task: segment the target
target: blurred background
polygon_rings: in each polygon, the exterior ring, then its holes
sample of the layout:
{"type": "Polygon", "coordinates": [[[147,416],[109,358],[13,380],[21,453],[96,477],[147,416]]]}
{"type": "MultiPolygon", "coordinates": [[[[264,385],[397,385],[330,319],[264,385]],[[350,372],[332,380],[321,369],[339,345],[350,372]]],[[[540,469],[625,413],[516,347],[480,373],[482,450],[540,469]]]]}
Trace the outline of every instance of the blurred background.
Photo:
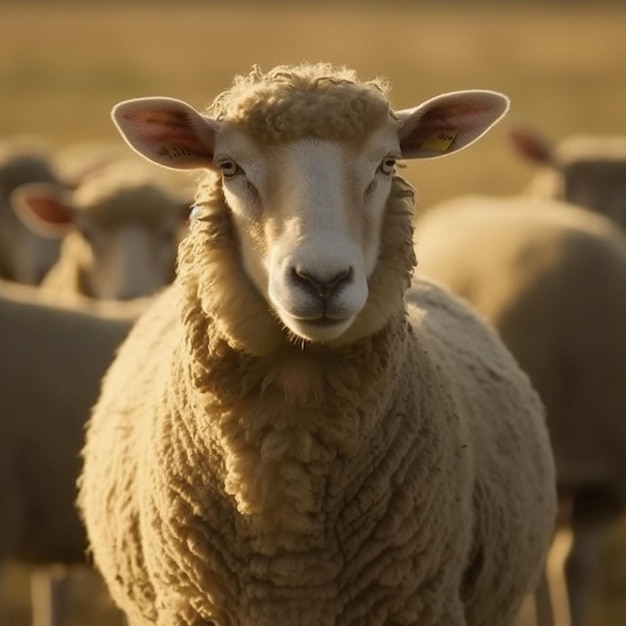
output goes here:
{"type": "MultiPolygon", "coordinates": [[[[36,135],[58,150],[80,143],[121,143],[109,117],[112,106],[121,100],[144,96],[172,96],[202,109],[240,73],[246,73],[254,63],[265,69],[280,64],[322,60],[354,67],[363,79],[385,75],[392,85],[391,99],[396,108],[409,108],[441,92],[470,88],[484,88],[504,92],[513,104],[508,118],[473,148],[448,159],[412,164],[404,172],[419,192],[419,210],[425,211],[436,202],[461,193],[517,194],[532,176],[532,166],[516,155],[509,142],[508,131],[513,124],[530,126],[555,142],[574,132],[626,135],[626,3],[597,1],[445,1],[339,1],[243,2],[126,0],[117,2],[2,0],[0,7],[0,138],[21,134],[36,135]]],[[[616,527],[603,548],[603,564],[593,607],[592,626],[623,626],[626,622],[626,526],[616,527]]],[[[9,608],[3,626],[25,626],[30,622],[26,571],[13,565],[4,578],[0,605],[9,608]]],[[[91,585],[74,587],[74,600],[80,608],[75,624],[113,625],[123,623],[91,585]]]]}

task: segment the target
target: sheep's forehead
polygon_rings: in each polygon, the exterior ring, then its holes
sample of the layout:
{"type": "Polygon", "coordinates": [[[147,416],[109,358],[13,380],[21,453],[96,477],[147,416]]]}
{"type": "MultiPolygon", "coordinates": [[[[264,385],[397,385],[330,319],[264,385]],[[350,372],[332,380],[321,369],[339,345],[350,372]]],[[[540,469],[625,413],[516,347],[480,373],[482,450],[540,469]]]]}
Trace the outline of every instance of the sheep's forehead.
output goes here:
{"type": "Polygon", "coordinates": [[[365,136],[350,141],[306,135],[289,141],[265,143],[251,136],[241,125],[229,123],[222,125],[216,140],[216,155],[224,153],[235,159],[238,163],[252,167],[262,161],[276,164],[282,171],[289,162],[306,161],[317,155],[324,159],[328,158],[330,153],[343,155],[356,163],[366,159],[372,162],[382,159],[390,151],[398,151],[397,123],[393,121],[370,130],[365,136]]]}
{"type": "Polygon", "coordinates": [[[393,115],[385,95],[385,85],[379,82],[359,83],[353,73],[347,70],[333,73],[325,66],[292,70],[276,70],[266,76],[254,71],[248,76],[239,78],[230,90],[219,96],[213,104],[210,113],[214,116],[241,127],[256,139],[267,143],[291,141],[306,137],[336,140],[359,140],[388,121],[393,115]]]}

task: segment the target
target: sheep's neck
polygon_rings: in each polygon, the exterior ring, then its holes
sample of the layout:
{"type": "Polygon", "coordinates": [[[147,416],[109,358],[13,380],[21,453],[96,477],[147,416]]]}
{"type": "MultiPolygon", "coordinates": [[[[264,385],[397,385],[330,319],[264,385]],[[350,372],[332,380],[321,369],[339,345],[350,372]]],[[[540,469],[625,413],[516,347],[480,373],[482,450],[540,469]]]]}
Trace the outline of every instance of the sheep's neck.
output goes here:
{"type": "Polygon", "coordinates": [[[211,370],[203,372],[201,389],[203,410],[200,420],[203,437],[211,448],[222,457],[225,469],[224,491],[236,503],[238,531],[256,544],[256,549],[266,553],[314,544],[325,527],[324,517],[328,508],[329,482],[339,473],[344,476],[352,460],[363,449],[371,448],[373,438],[379,436],[380,417],[389,412],[406,349],[407,325],[401,318],[389,323],[380,333],[348,348],[331,352],[291,350],[269,358],[251,358],[235,352],[219,342],[211,341],[215,352],[211,370]]]}

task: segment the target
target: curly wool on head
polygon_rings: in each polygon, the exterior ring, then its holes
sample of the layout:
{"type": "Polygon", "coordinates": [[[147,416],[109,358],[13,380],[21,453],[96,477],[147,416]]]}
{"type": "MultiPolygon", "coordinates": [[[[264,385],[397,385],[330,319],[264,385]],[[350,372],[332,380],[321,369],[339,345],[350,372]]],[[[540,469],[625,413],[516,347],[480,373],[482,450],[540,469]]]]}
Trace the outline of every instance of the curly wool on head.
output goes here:
{"type": "Polygon", "coordinates": [[[361,83],[354,71],[321,63],[313,65],[305,64],[295,67],[279,66],[265,74],[255,65],[248,75],[236,76],[232,87],[218,96],[210,107],[208,112],[211,116],[240,125],[257,139],[268,142],[290,141],[309,136],[325,139],[356,140],[369,134],[373,128],[380,126],[393,114],[386,98],[389,85],[382,79],[361,83]]]}

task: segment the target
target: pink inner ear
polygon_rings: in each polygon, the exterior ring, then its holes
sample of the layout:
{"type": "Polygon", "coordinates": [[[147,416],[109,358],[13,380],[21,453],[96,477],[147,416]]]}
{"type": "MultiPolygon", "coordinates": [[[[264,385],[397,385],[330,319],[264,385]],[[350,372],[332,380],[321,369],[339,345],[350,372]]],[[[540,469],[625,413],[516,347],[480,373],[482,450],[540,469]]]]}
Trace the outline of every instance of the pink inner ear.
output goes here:
{"type": "Polygon", "coordinates": [[[190,143],[189,121],[185,112],[172,110],[130,110],[122,113],[120,117],[125,121],[135,124],[140,125],[142,135],[144,140],[151,140],[190,143]]]}
{"type": "Polygon", "coordinates": [[[59,201],[46,195],[42,195],[34,193],[24,200],[32,212],[35,217],[50,225],[63,226],[72,225],[74,220],[72,212],[59,201]]]}
{"type": "Polygon", "coordinates": [[[24,224],[34,232],[44,237],[59,237],[65,235],[74,223],[74,215],[71,206],[65,204],[62,200],[62,191],[57,189],[51,190],[38,189],[36,184],[31,185],[23,185],[29,189],[18,188],[12,199],[15,211],[24,224]]]}
{"type": "Polygon", "coordinates": [[[508,135],[517,151],[530,160],[543,164],[553,164],[553,156],[551,147],[549,143],[534,133],[521,129],[512,129],[508,135]]]}
{"type": "Polygon", "coordinates": [[[124,119],[138,123],[147,124],[155,128],[161,127],[164,128],[186,128],[188,125],[186,112],[172,108],[168,109],[163,108],[159,109],[155,108],[142,110],[128,107],[121,115],[124,119]]]}
{"type": "Polygon", "coordinates": [[[147,98],[128,101],[118,104],[113,111],[113,118],[118,128],[127,141],[139,154],[158,164],[175,169],[195,169],[205,167],[213,163],[213,129],[205,118],[185,103],[164,98],[147,98]]]}
{"type": "Polygon", "coordinates": [[[458,130],[462,133],[470,133],[476,128],[483,128],[484,124],[484,119],[492,117],[492,113],[493,107],[487,105],[479,101],[475,103],[462,101],[458,103],[452,102],[444,106],[434,108],[426,111],[420,120],[420,126],[423,127],[423,134],[429,134],[435,132],[443,131],[451,128],[458,130]]]}
{"type": "Polygon", "coordinates": [[[404,125],[399,130],[400,147],[404,158],[433,158],[450,154],[458,151],[471,144],[488,131],[507,111],[509,103],[508,98],[499,93],[482,90],[472,90],[449,93],[437,96],[412,109],[398,112],[404,125]]]}

